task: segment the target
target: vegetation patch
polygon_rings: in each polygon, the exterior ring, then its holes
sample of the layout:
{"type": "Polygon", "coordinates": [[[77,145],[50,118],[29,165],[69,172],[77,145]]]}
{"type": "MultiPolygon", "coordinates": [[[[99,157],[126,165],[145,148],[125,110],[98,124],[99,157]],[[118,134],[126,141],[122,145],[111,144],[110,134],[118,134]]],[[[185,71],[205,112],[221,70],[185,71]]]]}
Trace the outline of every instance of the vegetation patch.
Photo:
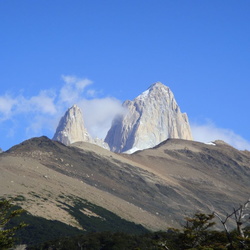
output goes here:
{"type": "MultiPolygon", "coordinates": [[[[125,220],[103,208],[95,205],[85,200],[75,196],[62,196],[57,200],[59,207],[71,215],[79,224],[84,229],[82,230],[58,221],[45,219],[45,218],[34,216],[28,212],[24,212],[18,217],[13,219],[8,223],[8,227],[12,228],[21,223],[25,223],[27,226],[15,233],[16,244],[24,244],[31,246],[43,245],[43,242],[58,241],[58,239],[75,237],[81,235],[85,235],[89,233],[109,231],[110,232],[115,233],[119,232],[124,233],[141,234],[149,231],[142,226],[125,220]]],[[[39,196],[33,192],[31,194],[36,197],[39,196]]],[[[19,209],[19,207],[15,205],[14,209],[19,209]]],[[[39,209],[46,209],[42,207],[39,209]]]]}
{"type": "Polygon", "coordinates": [[[61,209],[63,209],[69,213],[73,217],[77,220],[80,226],[87,232],[100,232],[104,231],[119,232],[131,232],[137,234],[148,232],[149,231],[142,226],[125,220],[111,212],[99,206],[93,204],[85,200],[75,196],[67,196],[67,200],[71,200],[71,204],[61,201],[57,201],[62,205],[59,205],[61,209]]]}

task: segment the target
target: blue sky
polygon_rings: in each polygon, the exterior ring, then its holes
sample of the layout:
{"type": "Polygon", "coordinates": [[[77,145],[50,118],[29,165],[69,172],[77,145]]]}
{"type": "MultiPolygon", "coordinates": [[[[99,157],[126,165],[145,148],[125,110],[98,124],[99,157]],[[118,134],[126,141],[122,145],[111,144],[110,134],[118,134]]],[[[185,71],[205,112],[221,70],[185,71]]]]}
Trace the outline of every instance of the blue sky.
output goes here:
{"type": "Polygon", "coordinates": [[[246,0],[237,1],[227,0],[114,0],[0,0],[0,139],[0,147],[5,150],[18,143],[31,137],[45,135],[51,138],[59,120],[68,107],[77,102],[83,109],[85,124],[93,135],[104,137],[114,114],[121,111],[120,105],[124,100],[133,99],[156,81],[160,81],[171,88],[182,111],[188,114],[195,140],[206,141],[222,139],[241,149],[250,149],[249,116],[250,70],[250,1],[246,0]]]}

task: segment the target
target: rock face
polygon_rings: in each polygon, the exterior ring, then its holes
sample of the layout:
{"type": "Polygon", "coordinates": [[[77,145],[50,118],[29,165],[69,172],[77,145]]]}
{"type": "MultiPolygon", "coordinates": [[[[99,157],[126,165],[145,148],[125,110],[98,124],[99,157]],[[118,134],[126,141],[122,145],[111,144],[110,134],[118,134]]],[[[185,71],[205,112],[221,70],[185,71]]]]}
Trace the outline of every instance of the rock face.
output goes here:
{"type": "Polygon", "coordinates": [[[82,114],[81,110],[77,105],[73,105],[72,107],[67,110],[65,114],[61,119],[58,126],[55,134],[53,138],[53,140],[62,142],[63,144],[67,145],[80,141],[85,141],[89,142],[92,140],[85,127],[84,128],[84,123],[82,114]]]}
{"type": "Polygon", "coordinates": [[[73,105],[72,107],[67,110],[65,114],[61,119],[57,128],[55,135],[54,134],[53,140],[58,141],[66,145],[69,145],[76,142],[87,142],[98,145],[99,146],[109,150],[109,148],[108,144],[103,141],[102,139],[96,138],[92,138],[85,127],[82,112],[80,108],[76,105],[73,105]]]}
{"type": "Polygon", "coordinates": [[[144,92],[132,101],[124,101],[123,106],[127,108],[127,113],[122,116],[118,116],[114,119],[110,130],[109,130],[105,140],[108,144],[111,150],[115,152],[125,152],[132,153],[138,150],[154,147],[161,142],[169,138],[185,139],[192,140],[192,137],[187,115],[185,113],[181,113],[180,109],[176,102],[173,94],[169,88],[161,83],[157,82],[149,87],[149,89],[144,92]]]}

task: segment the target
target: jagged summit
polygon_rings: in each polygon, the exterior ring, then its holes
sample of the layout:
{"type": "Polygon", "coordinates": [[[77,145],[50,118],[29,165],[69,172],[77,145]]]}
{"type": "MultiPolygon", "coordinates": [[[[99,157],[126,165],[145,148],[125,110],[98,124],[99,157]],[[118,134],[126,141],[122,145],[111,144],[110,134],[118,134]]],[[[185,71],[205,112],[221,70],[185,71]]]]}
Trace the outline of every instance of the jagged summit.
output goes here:
{"type": "Polygon", "coordinates": [[[106,149],[109,149],[108,145],[101,139],[97,138],[92,138],[85,127],[82,112],[81,110],[75,103],[72,107],[67,110],[65,114],[61,119],[58,126],[55,134],[53,138],[53,140],[58,141],[66,145],[69,145],[76,142],[88,142],[94,144],[95,144],[106,149]]]}
{"type": "Polygon", "coordinates": [[[131,153],[137,150],[140,150],[152,147],[169,138],[175,138],[192,140],[192,137],[187,115],[181,112],[179,107],[170,88],[160,82],[156,82],[140,95],[136,97],[133,101],[128,100],[123,103],[123,106],[128,109],[125,115],[115,117],[113,121],[111,129],[109,130],[105,140],[109,145],[111,150],[117,152],[127,152],[131,153]]]}
{"type": "Polygon", "coordinates": [[[53,140],[62,142],[63,144],[68,145],[75,142],[80,141],[89,141],[92,139],[91,138],[85,127],[81,110],[77,105],[73,105],[72,107],[67,110],[65,114],[61,119],[58,126],[55,134],[53,138],[53,140]]]}
{"type": "Polygon", "coordinates": [[[149,86],[148,90],[152,90],[161,88],[165,89],[169,89],[169,87],[168,87],[159,81],[158,81],[154,83],[149,86]]]}
{"type": "Polygon", "coordinates": [[[77,105],[72,105],[61,119],[55,134],[53,140],[59,141],[67,145],[80,141],[93,143],[115,152],[125,152],[132,153],[135,151],[153,147],[165,140],[171,138],[192,140],[191,130],[188,121],[187,115],[181,112],[179,107],[170,88],[160,82],[156,82],[149,87],[148,89],[138,96],[132,101],[128,100],[123,103],[123,106],[128,110],[125,114],[117,116],[113,121],[112,125],[105,139],[105,143],[100,138],[92,139],[85,127],[81,110],[77,105]]]}
{"type": "Polygon", "coordinates": [[[160,90],[158,89],[164,90],[165,88],[165,91],[168,91],[169,88],[165,85],[160,82],[156,82],[154,83],[151,85],[150,85],[148,89],[140,94],[140,95],[135,98],[135,99],[137,98],[141,98],[149,96],[151,94],[153,93],[151,92],[158,91],[160,90]]]}

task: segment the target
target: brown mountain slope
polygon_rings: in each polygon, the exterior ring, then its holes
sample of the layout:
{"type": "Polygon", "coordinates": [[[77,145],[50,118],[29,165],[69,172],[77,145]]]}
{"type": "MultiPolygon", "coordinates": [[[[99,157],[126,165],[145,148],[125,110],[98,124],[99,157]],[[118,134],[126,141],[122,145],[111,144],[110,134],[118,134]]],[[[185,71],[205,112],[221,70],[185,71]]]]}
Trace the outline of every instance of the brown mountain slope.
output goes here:
{"type": "Polygon", "coordinates": [[[162,229],[173,226],[177,226],[183,221],[183,217],[191,214],[199,210],[210,212],[214,209],[220,213],[230,212],[233,207],[249,198],[250,182],[250,153],[239,151],[222,142],[216,142],[216,145],[208,145],[197,142],[173,139],[164,142],[152,149],[141,151],[131,155],[122,155],[113,153],[94,145],[86,143],[77,143],[70,147],[65,146],[60,143],[52,141],[45,137],[40,137],[26,141],[12,148],[8,151],[0,155],[0,196],[23,195],[27,201],[22,203],[31,213],[52,219],[56,219],[77,226],[77,221],[57,205],[61,201],[68,203],[72,202],[64,197],[73,196],[83,198],[93,203],[106,208],[124,218],[141,224],[153,230],[162,229]]]}
{"type": "MultiPolygon", "coordinates": [[[[207,145],[199,142],[170,139],[152,149],[141,151],[127,157],[154,170],[160,176],[168,176],[178,183],[174,188],[185,200],[178,199],[179,210],[190,211],[190,207],[194,210],[204,210],[230,211],[232,207],[249,198],[250,194],[250,158],[247,152],[239,151],[228,145],[217,140],[214,145],[207,145]]],[[[160,192],[168,193],[165,187],[160,192]]],[[[176,196],[170,198],[177,202],[176,196]]]]}
{"type": "MultiPolygon", "coordinates": [[[[68,197],[82,198],[107,209],[126,219],[143,225],[154,230],[158,228],[165,228],[167,223],[162,221],[156,216],[151,214],[111,193],[103,191],[97,183],[101,181],[109,183],[107,175],[98,173],[103,164],[102,159],[93,152],[82,152],[78,149],[65,146],[60,143],[52,141],[45,137],[31,139],[12,148],[0,156],[0,196],[9,197],[16,197],[14,196],[24,197],[25,201],[19,203],[32,214],[50,219],[55,219],[74,226],[79,227],[77,220],[64,210],[60,208],[62,202],[71,205],[73,204],[73,200],[68,197]]],[[[112,190],[113,186],[111,181],[108,189],[112,190]]]]}

